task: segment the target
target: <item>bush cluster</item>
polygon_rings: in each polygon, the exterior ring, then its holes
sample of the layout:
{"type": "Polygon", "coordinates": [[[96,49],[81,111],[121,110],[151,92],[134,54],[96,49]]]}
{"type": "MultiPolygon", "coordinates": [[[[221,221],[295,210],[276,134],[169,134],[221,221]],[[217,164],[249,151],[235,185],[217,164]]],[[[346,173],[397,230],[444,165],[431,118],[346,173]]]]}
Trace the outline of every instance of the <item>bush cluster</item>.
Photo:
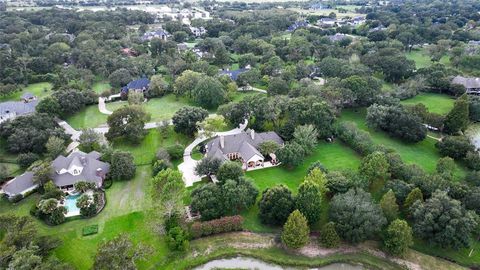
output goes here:
{"type": "Polygon", "coordinates": [[[197,238],[214,234],[222,233],[227,232],[238,231],[242,230],[243,221],[243,217],[239,215],[233,216],[228,216],[213,220],[205,222],[196,222],[192,224],[191,229],[191,234],[193,238],[197,238]]]}

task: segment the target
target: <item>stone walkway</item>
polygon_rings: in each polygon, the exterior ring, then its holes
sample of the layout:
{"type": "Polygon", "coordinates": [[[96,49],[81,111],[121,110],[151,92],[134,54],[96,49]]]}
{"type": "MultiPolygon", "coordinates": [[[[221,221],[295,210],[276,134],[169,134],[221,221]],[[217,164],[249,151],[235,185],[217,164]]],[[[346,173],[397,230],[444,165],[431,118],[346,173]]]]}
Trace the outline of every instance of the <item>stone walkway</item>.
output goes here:
{"type": "Polygon", "coordinates": [[[223,132],[218,132],[211,136],[211,137],[207,137],[200,133],[198,138],[197,138],[189,145],[185,148],[184,153],[184,158],[183,156],[184,161],[178,167],[179,171],[182,172],[184,182],[187,187],[192,186],[196,182],[201,181],[203,176],[200,176],[195,173],[195,168],[199,161],[195,160],[191,157],[191,153],[196,146],[210,138],[217,136],[222,136],[238,134],[242,132],[246,128],[248,124],[247,120],[242,124],[240,124],[238,128],[223,132]]]}

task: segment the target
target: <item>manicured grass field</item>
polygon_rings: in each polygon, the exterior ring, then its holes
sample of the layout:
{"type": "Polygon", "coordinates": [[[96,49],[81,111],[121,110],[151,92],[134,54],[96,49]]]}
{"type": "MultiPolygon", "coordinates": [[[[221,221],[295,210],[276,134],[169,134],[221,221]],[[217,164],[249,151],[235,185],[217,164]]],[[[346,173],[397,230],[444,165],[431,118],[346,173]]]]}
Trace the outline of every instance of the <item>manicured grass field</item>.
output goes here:
{"type": "Polygon", "coordinates": [[[184,146],[188,145],[193,139],[187,137],[183,135],[175,133],[173,130],[173,127],[169,127],[169,132],[165,138],[161,136],[157,129],[150,129],[147,135],[144,139],[140,144],[133,144],[120,140],[113,142],[113,147],[116,149],[126,151],[132,153],[135,159],[135,163],[138,165],[150,164],[154,157],[157,151],[161,147],[165,147],[176,144],[180,144],[184,146]]]}
{"type": "MultiPolygon", "coordinates": [[[[351,169],[356,170],[360,163],[361,157],[355,152],[347,146],[338,141],[334,143],[329,143],[323,142],[319,143],[314,152],[299,166],[290,170],[282,166],[246,172],[246,176],[251,179],[260,191],[259,199],[262,191],[278,184],[283,184],[290,188],[296,194],[298,187],[303,180],[307,172],[308,167],[314,162],[318,160],[329,170],[334,170],[351,169]]],[[[258,206],[256,205],[248,211],[242,214],[245,219],[245,228],[257,232],[269,232],[277,230],[279,228],[274,228],[263,225],[258,218],[258,206]]]]}
{"type": "MultiPolygon", "coordinates": [[[[404,161],[408,163],[414,163],[419,165],[424,168],[428,172],[435,172],[436,164],[440,156],[435,146],[436,140],[429,138],[417,143],[408,143],[395,138],[390,137],[387,133],[373,130],[367,127],[365,121],[366,109],[350,110],[344,110],[340,118],[340,121],[351,121],[356,123],[359,128],[369,132],[374,142],[396,150],[401,156],[404,161]]],[[[461,165],[457,163],[458,167],[457,176],[465,176],[465,168],[461,165]]]]}
{"type": "Polygon", "coordinates": [[[442,94],[432,93],[421,93],[416,96],[410,99],[404,100],[400,103],[404,104],[413,105],[421,103],[425,105],[428,108],[429,112],[437,113],[439,114],[446,115],[453,107],[455,99],[450,96],[442,94]]]}
{"type": "Polygon", "coordinates": [[[31,93],[36,96],[40,99],[51,94],[51,90],[53,87],[52,83],[46,82],[43,82],[39,83],[34,83],[22,88],[21,91],[18,91],[8,96],[6,96],[0,97],[0,101],[19,101],[22,95],[27,92],[31,93]]]}
{"type": "MultiPolygon", "coordinates": [[[[426,51],[426,48],[422,48],[420,49],[412,50],[411,52],[407,52],[406,55],[407,59],[415,61],[416,67],[418,69],[428,67],[432,65],[433,63],[428,55],[426,51]]],[[[448,56],[443,56],[439,62],[445,65],[449,65],[450,64],[450,60],[448,56]]]]}
{"type": "Polygon", "coordinates": [[[103,124],[106,124],[108,116],[109,115],[101,114],[96,103],[88,106],[79,112],[73,115],[68,117],[66,120],[72,127],[78,130],[82,129],[91,128],[95,128],[103,124]]]}
{"type": "MultiPolygon", "coordinates": [[[[177,98],[174,94],[170,94],[160,98],[152,98],[142,105],[147,112],[151,114],[151,121],[154,122],[164,120],[171,119],[175,112],[179,109],[186,106],[192,105],[189,101],[184,98],[177,98]]],[[[107,109],[113,111],[123,106],[129,105],[127,101],[121,101],[117,102],[107,103],[107,109]]]]}

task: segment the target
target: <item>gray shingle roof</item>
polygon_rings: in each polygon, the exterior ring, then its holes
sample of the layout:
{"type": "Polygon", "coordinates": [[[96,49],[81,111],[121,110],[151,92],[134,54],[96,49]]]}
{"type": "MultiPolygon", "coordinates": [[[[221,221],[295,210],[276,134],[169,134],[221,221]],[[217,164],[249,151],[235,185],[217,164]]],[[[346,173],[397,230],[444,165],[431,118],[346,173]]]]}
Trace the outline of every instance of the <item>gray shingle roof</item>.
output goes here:
{"type": "Polygon", "coordinates": [[[38,185],[33,182],[33,172],[25,172],[25,173],[13,179],[9,182],[3,187],[3,191],[9,196],[14,196],[33,188],[37,186],[38,185]]]}
{"type": "Polygon", "coordinates": [[[77,175],[70,174],[68,171],[62,174],[54,173],[53,180],[56,185],[60,187],[63,186],[72,185],[80,181],[84,181],[96,183],[98,187],[101,183],[103,178],[101,177],[109,172],[110,166],[109,164],[98,160],[100,156],[99,152],[94,151],[87,154],[80,151],[75,151],[77,152],[72,152],[69,156],[65,157],[61,155],[56,158],[52,163],[52,168],[56,171],[54,172],[59,172],[63,169],[68,170],[73,166],[79,167],[83,167],[81,173],[77,175]],[[98,175],[97,170],[101,168],[101,176],[98,175]]]}
{"type": "Polygon", "coordinates": [[[226,154],[231,153],[239,153],[242,157],[245,162],[255,155],[257,155],[263,158],[265,157],[257,150],[259,144],[266,141],[273,141],[281,145],[285,142],[274,132],[270,132],[256,133],[252,130],[248,130],[238,134],[224,136],[224,147],[222,148],[220,144],[221,138],[217,137],[210,141],[207,145],[208,152],[207,156],[221,159],[223,156],[223,160],[227,160],[226,154]],[[252,131],[254,135],[252,140],[252,131]]]}
{"type": "Polygon", "coordinates": [[[458,84],[462,85],[467,89],[469,89],[480,88],[480,78],[476,78],[472,77],[469,78],[461,76],[457,76],[453,78],[452,83],[454,84],[458,84]]]}
{"type": "Polygon", "coordinates": [[[27,103],[22,101],[9,101],[0,103],[0,115],[3,115],[8,114],[14,112],[17,116],[22,115],[23,115],[35,112],[35,108],[38,103],[37,99],[32,101],[27,103]]]}

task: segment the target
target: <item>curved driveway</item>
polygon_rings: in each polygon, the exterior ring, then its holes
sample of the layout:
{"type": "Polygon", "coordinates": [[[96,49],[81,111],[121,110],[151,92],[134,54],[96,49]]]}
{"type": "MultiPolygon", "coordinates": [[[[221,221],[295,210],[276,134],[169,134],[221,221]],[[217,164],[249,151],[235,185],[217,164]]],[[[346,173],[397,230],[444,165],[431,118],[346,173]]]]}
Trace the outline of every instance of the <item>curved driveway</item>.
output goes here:
{"type": "Polygon", "coordinates": [[[217,136],[222,136],[238,134],[242,132],[246,128],[249,122],[246,119],[245,122],[239,125],[239,127],[228,131],[215,133],[212,137],[205,137],[203,133],[199,132],[199,136],[189,145],[185,148],[184,152],[183,163],[177,166],[179,170],[183,175],[183,180],[186,186],[188,187],[193,185],[193,183],[200,181],[203,176],[200,176],[195,173],[195,168],[199,161],[195,160],[191,157],[191,153],[195,147],[209,138],[217,136]]]}

